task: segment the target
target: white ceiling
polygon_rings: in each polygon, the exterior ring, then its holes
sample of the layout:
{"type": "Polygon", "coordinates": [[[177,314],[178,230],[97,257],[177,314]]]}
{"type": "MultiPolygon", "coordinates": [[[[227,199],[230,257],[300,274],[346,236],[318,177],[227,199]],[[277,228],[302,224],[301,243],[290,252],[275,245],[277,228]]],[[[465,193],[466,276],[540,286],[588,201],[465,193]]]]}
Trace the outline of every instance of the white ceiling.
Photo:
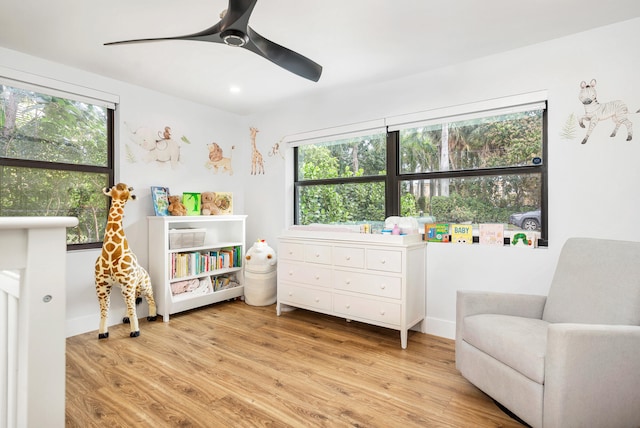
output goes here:
{"type": "Polygon", "coordinates": [[[228,7],[227,0],[0,0],[0,46],[243,115],[258,112],[284,100],[347,86],[380,82],[548,40],[640,16],[640,0],[630,0],[393,0],[258,0],[249,22],[252,28],[266,38],[304,55],[323,66],[323,74],[317,83],[299,77],[244,49],[203,42],[169,41],[126,45],[104,46],[105,42],[139,38],[163,37],[189,34],[209,28],[219,20],[219,13],[228,7]],[[230,86],[240,87],[240,93],[230,93],[230,86]]]}

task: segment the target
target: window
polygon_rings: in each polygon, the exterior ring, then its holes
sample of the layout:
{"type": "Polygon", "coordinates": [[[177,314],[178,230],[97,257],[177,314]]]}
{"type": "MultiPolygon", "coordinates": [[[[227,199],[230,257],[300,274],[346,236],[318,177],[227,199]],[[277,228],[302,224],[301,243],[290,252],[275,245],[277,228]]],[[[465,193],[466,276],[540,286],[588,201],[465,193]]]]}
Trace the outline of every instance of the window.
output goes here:
{"type": "Polygon", "coordinates": [[[310,224],[314,223],[337,224],[382,223],[385,217],[386,146],[386,134],[382,132],[331,141],[302,145],[294,149],[296,162],[295,173],[296,224],[310,224]]]}
{"type": "Polygon", "coordinates": [[[545,245],[547,237],[546,204],[547,173],[546,140],[546,102],[535,102],[456,115],[435,115],[434,119],[404,121],[402,117],[387,120],[387,133],[330,141],[316,141],[295,148],[294,207],[296,224],[325,223],[333,224],[374,223],[373,229],[380,228],[385,218],[392,215],[413,216],[420,224],[434,222],[472,224],[476,231],[479,223],[503,223],[506,231],[536,230],[541,232],[541,243],[545,245]]]}
{"type": "Polygon", "coordinates": [[[113,141],[114,107],[79,100],[74,95],[69,97],[48,95],[45,88],[26,89],[5,84],[0,81],[0,216],[73,216],[79,218],[79,226],[67,230],[67,242],[70,248],[92,248],[101,246],[108,210],[109,200],[102,193],[102,188],[111,186],[114,180],[113,165],[113,141]]]}

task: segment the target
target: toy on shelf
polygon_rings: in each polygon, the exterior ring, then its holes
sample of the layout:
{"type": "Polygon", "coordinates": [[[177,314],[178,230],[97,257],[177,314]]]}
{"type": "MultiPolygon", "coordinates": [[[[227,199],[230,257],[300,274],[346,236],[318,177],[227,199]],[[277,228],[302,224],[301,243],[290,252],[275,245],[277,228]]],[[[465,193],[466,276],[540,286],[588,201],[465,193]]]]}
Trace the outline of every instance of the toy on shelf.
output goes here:
{"type": "Polygon", "coordinates": [[[169,201],[168,212],[173,216],[185,216],[187,213],[186,207],[184,205],[181,201],[181,196],[171,195],[167,197],[169,201]]]}

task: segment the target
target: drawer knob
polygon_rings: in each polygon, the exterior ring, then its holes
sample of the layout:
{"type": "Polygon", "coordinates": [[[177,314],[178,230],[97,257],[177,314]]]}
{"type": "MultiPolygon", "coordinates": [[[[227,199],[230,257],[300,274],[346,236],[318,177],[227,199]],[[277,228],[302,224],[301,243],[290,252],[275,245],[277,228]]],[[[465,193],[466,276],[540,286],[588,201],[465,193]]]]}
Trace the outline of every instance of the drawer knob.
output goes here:
{"type": "Polygon", "coordinates": [[[344,306],[348,309],[350,309],[350,305],[348,304],[344,306]]]}
{"type": "Polygon", "coordinates": [[[383,258],[381,261],[381,264],[385,264],[386,262],[385,258],[384,260],[383,258]]]}
{"type": "Polygon", "coordinates": [[[380,315],[385,315],[385,311],[383,310],[381,310],[380,313],[380,315]]]}
{"type": "Polygon", "coordinates": [[[346,280],[345,283],[346,285],[350,285],[351,281],[350,280],[346,280]]]}
{"type": "Polygon", "coordinates": [[[290,292],[288,293],[289,297],[293,296],[293,294],[294,293],[290,292]]]}
{"type": "Polygon", "coordinates": [[[288,272],[289,276],[293,276],[293,271],[291,270],[288,272]]]}
{"type": "Polygon", "coordinates": [[[317,303],[321,300],[318,298],[316,298],[315,301],[317,303]]]}
{"type": "Polygon", "coordinates": [[[385,284],[381,284],[380,287],[383,291],[386,287],[386,285],[385,284]]]}
{"type": "Polygon", "coordinates": [[[315,255],[316,258],[320,257],[320,255],[321,254],[317,253],[315,255]]]}
{"type": "Polygon", "coordinates": [[[319,280],[320,278],[319,274],[318,276],[317,274],[315,277],[316,280],[319,280]]]}
{"type": "Polygon", "coordinates": [[[347,261],[351,260],[351,257],[350,256],[346,256],[345,258],[347,261]]]}

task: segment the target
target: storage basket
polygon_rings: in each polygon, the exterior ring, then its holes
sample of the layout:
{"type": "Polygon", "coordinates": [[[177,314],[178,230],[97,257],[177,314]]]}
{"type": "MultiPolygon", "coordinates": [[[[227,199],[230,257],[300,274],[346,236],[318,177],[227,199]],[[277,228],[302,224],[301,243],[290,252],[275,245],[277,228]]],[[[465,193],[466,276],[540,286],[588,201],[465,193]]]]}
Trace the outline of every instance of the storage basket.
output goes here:
{"type": "Polygon", "coordinates": [[[204,242],[206,233],[206,229],[173,229],[169,231],[169,249],[180,249],[185,248],[200,247],[204,245],[204,242]]]}

